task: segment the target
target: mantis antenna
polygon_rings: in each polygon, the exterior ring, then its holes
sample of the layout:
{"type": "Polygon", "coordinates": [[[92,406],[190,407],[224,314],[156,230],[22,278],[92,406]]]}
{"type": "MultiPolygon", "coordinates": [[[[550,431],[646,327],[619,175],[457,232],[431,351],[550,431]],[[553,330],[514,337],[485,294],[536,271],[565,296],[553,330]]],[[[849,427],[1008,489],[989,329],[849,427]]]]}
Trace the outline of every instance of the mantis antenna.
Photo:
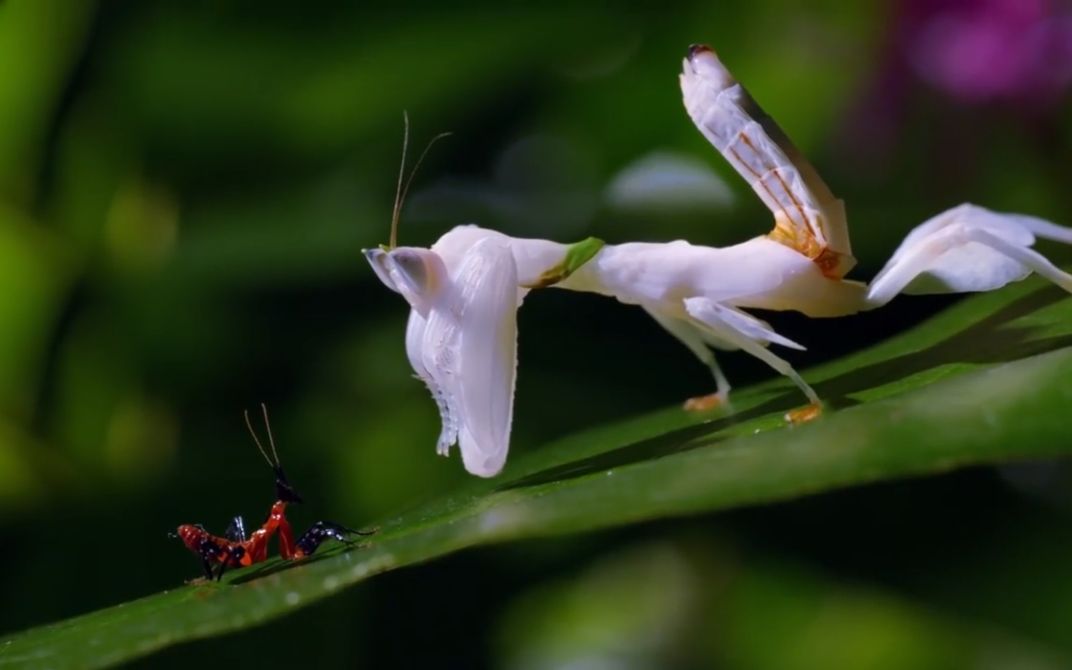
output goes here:
{"type": "Polygon", "coordinates": [[[407,111],[403,111],[404,125],[404,131],[401,162],[396,189],[396,195],[392,215],[391,229],[388,248],[393,250],[397,245],[397,233],[402,207],[411,184],[419,168],[432,146],[439,140],[453,134],[449,132],[444,132],[437,135],[430,140],[416,162],[408,178],[404,177],[409,135],[409,120],[407,111]]]}
{"type": "Polygon", "coordinates": [[[389,240],[389,248],[394,249],[397,245],[397,230],[400,217],[402,202],[402,192],[406,158],[408,146],[409,128],[409,123],[408,112],[403,111],[404,127],[404,131],[402,149],[402,153],[394,203],[392,214],[391,228],[389,240]]]}
{"type": "Polygon", "coordinates": [[[258,449],[268,464],[274,469],[278,469],[280,466],[278,457],[271,430],[267,409],[265,404],[261,402],[261,406],[271,448],[272,458],[269,457],[250,421],[248,410],[244,410],[243,414],[248,430],[252,437],[258,449]]]}

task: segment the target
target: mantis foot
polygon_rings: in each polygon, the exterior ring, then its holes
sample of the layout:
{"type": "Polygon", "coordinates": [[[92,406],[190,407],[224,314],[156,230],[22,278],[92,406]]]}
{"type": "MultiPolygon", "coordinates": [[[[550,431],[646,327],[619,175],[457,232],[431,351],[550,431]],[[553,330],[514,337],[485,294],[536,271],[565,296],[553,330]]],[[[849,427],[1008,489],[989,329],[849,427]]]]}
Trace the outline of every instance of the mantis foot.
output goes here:
{"type": "Polygon", "coordinates": [[[707,412],[719,408],[728,404],[728,394],[715,392],[707,395],[694,397],[687,399],[683,404],[683,410],[690,412],[707,412]]]}
{"type": "Polygon", "coordinates": [[[813,403],[808,405],[788,411],[784,416],[785,421],[792,425],[797,425],[809,422],[821,416],[822,412],[822,405],[818,403],[813,403]]]}

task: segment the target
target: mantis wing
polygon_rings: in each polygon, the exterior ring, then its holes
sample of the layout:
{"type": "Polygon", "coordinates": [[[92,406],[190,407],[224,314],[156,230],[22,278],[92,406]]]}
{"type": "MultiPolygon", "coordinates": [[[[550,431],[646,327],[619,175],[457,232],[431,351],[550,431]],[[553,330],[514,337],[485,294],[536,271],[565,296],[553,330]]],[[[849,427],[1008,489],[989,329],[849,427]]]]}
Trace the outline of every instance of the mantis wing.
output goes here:
{"type": "Polygon", "coordinates": [[[746,180],[775,217],[775,228],[770,234],[771,238],[796,250],[816,262],[826,276],[837,279],[843,276],[856,264],[851,252],[843,203],[833,195],[810,163],[806,160],[772,119],[768,117],[707,46],[695,45],[689,48],[680,79],[686,110],[699,130],[746,180]]]}

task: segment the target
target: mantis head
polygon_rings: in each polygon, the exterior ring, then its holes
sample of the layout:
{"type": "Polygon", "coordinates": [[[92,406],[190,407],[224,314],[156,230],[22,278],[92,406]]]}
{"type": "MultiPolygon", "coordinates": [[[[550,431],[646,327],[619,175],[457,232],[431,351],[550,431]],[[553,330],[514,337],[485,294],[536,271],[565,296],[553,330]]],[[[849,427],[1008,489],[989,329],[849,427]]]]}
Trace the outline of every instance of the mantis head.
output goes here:
{"type": "Polygon", "coordinates": [[[428,248],[410,247],[399,247],[390,250],[382,248],[365,250],[364,254],[380,281],[390,289],[402,295],[413,309],[426,316],[437,298],[442,295],[443,289],[449,281],[446,265],[438,254],[428,248]]]}
{"type": "Polygon", "coordinates": [[[473,225],[455,226],[430,248],[396,247],[398,220],[409,183],[400,172],[389,245],[363,252],[382,284],[403,296],[412,308],[406,331],[406,354],[415,373],[425,383],[439,408],[442,424],[436,452],[446,456],[451,446],[458,443],[465,468],[472,474],[487,477],[497,474],[504,465],[509,445],[517,361],[516,350],[516,312],[528,290],[558,284],[595,256],[604,243],[592,237],[570,246],[543,240],[522,240],[473,225]]]}
{"type": "Polygon", "coordinates": [[[407,356],[416,375],[426,384],[438,407],[443,426],[437,444],[437,453],[447,455],[451,446],[458,443],[467,471],[485,477],[497,474],[503,466],[509,445],[516,364],[516,311],[524,294],[518,287],[516,266],[507,236],[462,225],[430,248],[397,246],[397,229],[403,203],[413,175],[404,181],[405,143],[394,207],[389,245],[362,252],[382,283],[404,297],[411,307],[405,340],[407,356]]]}
{"type": "Polygon", "coordinates": [[[406,354],[415,373],[428,388],[439,409],[442,427],[437,443],[437,453],[447,455],[451,446],[458,442],[465,467],[470,473],[485,477],[497,474],[504,464],[509,444],[516,366],[516,314],[524,292],[519,289],[515,262],[510,247],[500,235],[488,232],[463,252],[451,243],[441,250],[408,247],[369,250],[364,253],[381,281],[406,299],[411,307],[405,338],[406,354]]]}
{"type": "Polygon", "coordinates": [[[445,265],[438,255],[430,249],[415,247],[398,247],[397,242],[398,229],[402,208],[410,186],[416,173],[432,145],[451,133],[441,133],[430,140],[420,156],[408,178],[405,177],[406,155],[408,147],[409,127],[408,114],[404,113],[404,133],[402,155],[392,215],[389,242],[376,249],[367,249],[363,252],[377,276],[388,288],[403,295],[409,304],[423,315],[427,315],[431,303],[440,293],[448,279],[445,265]]]}

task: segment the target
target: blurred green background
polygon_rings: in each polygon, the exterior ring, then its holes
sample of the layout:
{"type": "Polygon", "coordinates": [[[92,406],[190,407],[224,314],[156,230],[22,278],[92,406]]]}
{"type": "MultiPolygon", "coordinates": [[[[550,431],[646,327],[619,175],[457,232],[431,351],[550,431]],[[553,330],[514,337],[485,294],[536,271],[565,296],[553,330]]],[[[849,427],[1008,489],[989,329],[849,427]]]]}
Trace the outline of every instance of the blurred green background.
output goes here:
{"type": "MultiPolygon", "coordinates": [[[[473,222],[519,235],[567,241],[594,234],[610,241],[686,239],[720,246],[767,231],[771,217],[696,131],[682,110],[675,76],[688,43],[708,41],[847,201],[860,278],[869,279],[912,225],[965,200],[1072,224],[1071,14],[1067,5],[1041,0],[908,0],[882,3],[690,2],[631,8],[479,3],[382,8],[337,2],[92,2],[88,0],[5,0],[0,6],[0,410],[0,631],[11,632],[175,586],[199,573],[198,561],[165,533],[188,521],[221,531],[236,512],[258,521],[272,500],[272,481],[244,430],[240,411],[267,401],[283,460],[309,503],[292,514],[299,528],[320,517],[360,525],[429,499],[465,480],[459,458],[435,458],[438,415],[403,355],[405,303],[378,283],[359,251],[386,241],[406,109],[413,123],[412,147],[448,129],[418,176],[400,228],[402,244],[426,245],[457,223],[473,222]]],[[[386,575],[261,629],[180,647],[148,660],[155,667],[186,667],[214,653],[266,667],[321,665],[382,667],[613,668],[1005,667],[1072,654],[1072,480],[1059,464],[1036,464],[871,487],[760,509],[476,551],[386,575]]],[[[576,429],[664,406],[711,389],[706,371],[641,312],[597,297],[546,291],[531,295],[520,313],[520,364],[513,447],[518,453],[576,429]]],[[[825,323],[790,314],[762,315],[810,351],[786,357],[801,367],[871,344],[941,309],[950,299],[908,298],[876,313],[825,323]]],[[[772,375],[761,363],[730,354],[723,365],[737,386],[772,375]]]]}

